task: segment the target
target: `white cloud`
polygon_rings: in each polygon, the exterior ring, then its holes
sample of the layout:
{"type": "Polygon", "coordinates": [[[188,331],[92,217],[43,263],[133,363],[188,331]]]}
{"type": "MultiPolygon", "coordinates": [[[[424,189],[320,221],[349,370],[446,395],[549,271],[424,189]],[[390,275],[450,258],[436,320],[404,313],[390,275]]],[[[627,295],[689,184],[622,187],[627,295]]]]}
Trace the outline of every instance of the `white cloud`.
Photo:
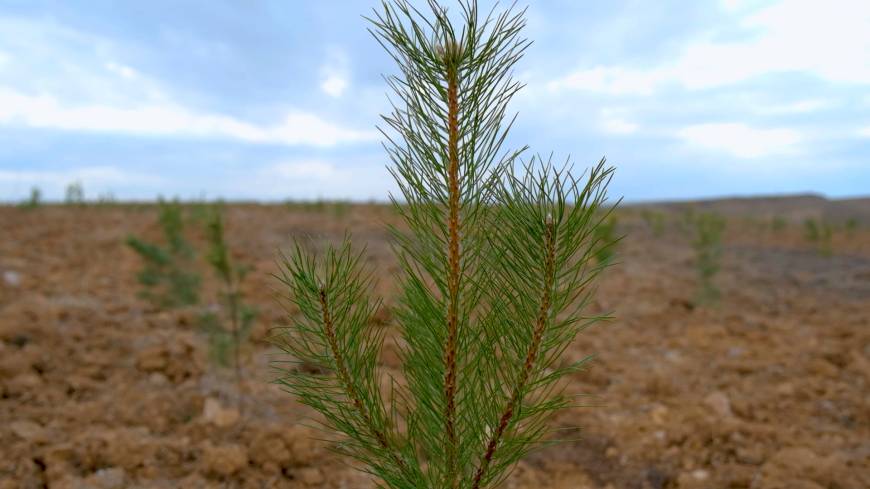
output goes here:
{"type": "Polygon", "coordinates": [[[336,75],[329,75],[320,85],[321,89],[327,94],[333,97],[340,97],[346,89],[348,85],[348,81],[343,77],[336,75]]]}
{"type": "Polygon", "coordinates": [[[600,110],[600,121],[602,129],[607,133],[624,135],[634,133],[639,129],[639,125],[626,119],[624,115],[626,111],[622,109],[605,108],[600,110]]]}
{"type": "Polygon", "coordinates": [[[105,66],[107,70],[126,79],[133,79],[138,77],[137,71],[130,67],[125,65],[119,64],[112,62],[108,62],[105,66]]]}
{"type": "Polygon", "coordinates": [[[384,198],[391,188],[391,181],[380,160],[363,157],[354,160],[352,164],[340,165],[328,160],[316,159],[304,159],[276,162],[241,176],[233,182],[233,188],[226,188],[227,193],[237,192],[239,188],[256,189],[258,198],[269,199],[282,199],[290,197],[297,199],[340,198],[364,199],[375,197],[384,198]]]}
{"type": "Polygon", "coordinates": [[[342,143],[377,140],[377,132],[350,129],[326,121],[314,114],[300,111],[291,111],[279,124],[268,126],[255,125],[225,115],[196,112],[184,107],[168,103],[123,107],[96,104],[75,106],[64,104],[50,96],[31,96],[0,88],[0,124],[19,125],[40,128],[83,131],[151,135],[229,138],[255,143],[268,143],[297,145],[331,146],[342,143]]]}
{"type": "Polygon", "coordinates": [[[688,45],[674,62],[647,68],[636,68],[620,66],[599,66],[584,68],[550,82],[547,87],[552,91],[567,90],[583,90],[603,93],[648,95],[664,84],[675,83],[691,90],[705,89],[730,85],[771,73],[806,73],[830,82],[856,84],[870,84],[870,8],[870,1],[834,0],[827,2],[812,0],[785,0],[773,5],[747,13],[739,21],[739,26],[752,33],[746,40],[722,42],[716,32],[709,33],[705,38],[688,45]]]}
{"type": "Polygon", "coordinates": [[[49,197],[62,195],[66,186],[74,182],[81,182],[86,193],[92,190],[90,197],[111,187],[135,185],[162,185],[166,182],[161,178],[155,175],[120,169],[112,166],[89,166],[64,170],[0,170],[0,193],[5,195],[22,194],[31,187],[37,187],[44,191],[49,197]]]}
{"type": "Polygon", "coordinates": [[[304,179],[309,181],[314,180],[321,182],[328,182],[336,179],[346,177],[344,173],[339,171],[333,163],[319,160],[302,160],[304,161],[280,162],[264,169],[264,175],[270,178],[289,179],[295,180],[304,179]]]}
{"type": "MultiPolygon", "coordinates": [[[[0,15],[0,31],[11,33],[0,38],[0,50],[17,53],[10,63],[11,69],[5,70],[0,78],[0,125],[21,126],[50,129],[175,137],[224,138],[256,143],[295,145],[331,146],[343,143],[378,140],[378,133],[373,130],[357,130],[329,121],[314,113],[290,109],[282,119],[268,124],[248,122],[228,115],[199,110],[174,101],[162,80],[155,79],[124,62],[124,49],[116,41],[65,27],[51,20],[32,20],[0,15]]],[[[331,73],[342,77],[347,64],[346,57],[339,50],[327,57],[331,73]]],[[[347,89],[345,78],[328,80],[327,89],[335,96],[347,89]]]]}
{"type": "Polygon", "coordinates": [[[756,158],[768,156],[794,154],[798,152],[798,146],[801,141],[801,136],[797,131],[789,129],[765,129],[755,128],[739,123],[709,123],[689,126],[678,131],[676,135],[691,147],[727,153],[739,158],[756,158]]]}
{"type": "Polygon", "coordinates": [[[347,55],[343,50],[333,47],[328,50],[326,58],[327,60],[320,69],[321,79],[320,87],[323,92],[332,97],[337,98],[343,95],[343,94],[349,86],[349,64],[347,55]]]}
{"type": "Polygon", "coordinates": [[[870,126],[866,126],[858,130],[858,135],[862,137],[869,138],[870,138],[870,126]]]}
{"type": "Polygon", "coordinates": [[[620,67],[612,67],[598,66],[590,69],[581,70],[547,83],[547,88],[552,91],[571,90],[591,91],[616,95],[632,94],[645,95],[651,94],[661,79],[661,75],[654,71],[646,72],[638,70],[632,70],[620,67]]]}
{"type": "Polygon", "coordinates": [[[768,115],[791,114],[810,113],[833,107],[835,105],[832,101],[819,99],[807,99],[785,104],[775,105],[759,106],[755,109],[757,113],[768,115]]]}

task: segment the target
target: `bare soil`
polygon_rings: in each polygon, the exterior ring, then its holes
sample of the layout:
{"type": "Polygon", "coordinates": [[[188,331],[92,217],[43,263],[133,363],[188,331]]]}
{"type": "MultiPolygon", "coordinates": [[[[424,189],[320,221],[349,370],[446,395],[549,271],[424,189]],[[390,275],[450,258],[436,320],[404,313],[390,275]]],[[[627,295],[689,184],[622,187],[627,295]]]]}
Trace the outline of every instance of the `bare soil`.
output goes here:
{"type": "MultiPolygon", "coordinates": [[[[215,304],[214,279],[203,265],[204,306],[162,312],[137,297],[139,258],[122,243],[129,233],[157,239],[155,206],[118,206],[48,206],[31,210],[0,206],[0,488],[372,488],[375,482],[329,451],[330,442],[303,421],[315,415],[272,384],[275,350],[265,342],[271,328],[287,322],[276,274],[276,254],[296,237],[309,236],[318,242],[339,240],[348,229],[379,272],[377,291],[390,304],[396,293],[392,278],[397,269],[382,223],[396,220],[388,208],[378,206],[324,207],[233,205],[227,210],[228,239],[238,261],[254,266],[243,291],[260,312],[244,365],[245,383],[240,405],[231,373],[211,365],[197,320],[201,308],[215,304]]],[[[777,201],[774,210],[791,219],[785,229],[773,229],[762,216],[767,200],[747,206],[752,216],[729,211],[722,272],[715,278],[723,294],[718,305],[694,306],[697,284],[689,235],[681,228],[679,211],[667,206],[664,230],[657,236],[635,206],[620,212],[618,263],[604,274],[592,312],[612,311],[616,319],[584,332],[566,354],[573,360],[595,353],[593,368],[570,379],[569,392],[586,395],[586,406],[563,412],[551,421],[570,442],[537,450],[520,463],[504,486],[512,488],[719,488],[860,489],[870,487],[870,221],[853,231],[836,228],[830,257],[805,240],[798,215],[824,215],[812,210],[802,213],[798,199],[789,206],[777,201]]],[[[382,357],[385,371],[399,372],[395,347],[389,340],[382,357]]],[[[375,327],[393,328],[388,310],[382,311],[375,327]]],[[[870,200],[849,203],[867,216],[870,200]]]]}

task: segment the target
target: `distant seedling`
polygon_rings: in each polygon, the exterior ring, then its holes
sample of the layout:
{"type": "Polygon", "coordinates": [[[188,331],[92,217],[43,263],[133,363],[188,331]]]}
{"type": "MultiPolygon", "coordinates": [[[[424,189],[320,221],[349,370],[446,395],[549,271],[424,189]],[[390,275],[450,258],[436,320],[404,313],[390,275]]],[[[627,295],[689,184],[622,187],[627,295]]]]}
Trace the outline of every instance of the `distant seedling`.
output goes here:
{"type": "Polygon", "coordinates": [[[23,209],[36,209],[42,205],[41,194],[41,190],[37,187],[32,187],[30,193],[29,197],[19,204],[19,207],[23,209]]]}
{"type": "Polygon", "coordinates": [[[81,182],[74,182],[67,185],[65,192],[65,203],[69,205],[80,205],[84,203],[84,190],[83,186],[81,182]]]}
{"type": "Polygon", "coordinates": [[[594,252],[597,263],[603,265],[611,264],[616,251],[616,245],[619,239],[616,235],[617,220],[617,216],[608,210],[607,214],[594,229],[594,238],[598,245],[594,252]]]}
{"type": "Polygon", "coordinates": [[[787,223],[786,219],[780,216],[772,217],[771,224],[771,229],[775,232],[779,232],[783,230],[787,227],[787,223]]]}
{"type": "Polygon", "coordinates": [[[665,218],[664,214],[661,212],[644,209],[640,215],[646,224],[652,231],[654,236],[658,237],[662,236],[664,232],[665,218]]]}
{"type": "Polygon", "coordinates": [[[824,256],[832,256],[833,252],[832,240],[833,234],[833,230],[829,223],[824,220],[817,221],[811,218],[804,220],[804,235],[807,241],[815,244],[817,251],[824,256]]]}
{"type": "Polygon", "coordinates": [[[244,304],[240,286],[250,268],[237,265],[232,261],[225,237],[223,219],[220,209],[214,208],[206,224],[206,235],[209,246],[206,258],[218,278],[222,283],[223,289],[219,294],[220,312],[207,312],[201,317],[203,328],[209,338],[209,350],[211,358],[219,365],[224,367],[233,366],[239,391],[241,395],[242,378],[241,367],[241,348],[249,337],[251,327],[256,316],[255,308],[244,304]]]}
{"type": "Polygon", "coordinates": [[[698,273],[699,287],[695,303],[699,305],[718,301],[721,294],[714,282],[714,278],[721,268],[722,236],[726,226],[725,218],[713,213],[701,213],[694,216],[693,220],[694,226],[694,238],[692,245],[695,251],[695,266],[698,273]]]}
{"type": "Polygon", "coordinates": [[[140,296],[150,301],[156,306],[163,308],[170,308],[191,305],[197,303],[199,298],[200,276],[192,271],[195,254],[193,249],[184,238],[184,228],[181,207],[177,202],[161,202],[159,206],[159,222],[162,229],[165,242],[164,246],[146,242],[132,235],[128,237],[126,243],[143,259],[144,267],[138,274],[138,280],[143,287],[140,296]]]}

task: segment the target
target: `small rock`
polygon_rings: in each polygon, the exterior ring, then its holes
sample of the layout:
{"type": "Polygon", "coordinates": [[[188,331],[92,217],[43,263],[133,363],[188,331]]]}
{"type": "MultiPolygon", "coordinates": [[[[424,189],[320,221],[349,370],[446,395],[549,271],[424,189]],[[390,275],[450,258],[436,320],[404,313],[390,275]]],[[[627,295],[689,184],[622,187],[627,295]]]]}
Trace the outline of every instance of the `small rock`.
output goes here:
{"type": "Polygon", "coordinates": [[[10,423],[10,428],[13,433],[24,440],[36,443],[43,443],[49,441],[49,435],[47,430],[38,424],[31,421],[23,420],[10,423]]]}
{"type": "Polygon", "coordinates": [[[293,463],[299,465],[311,465],[318,461],[323,455],[324,449],[315,439],[317,436],[316,432],[311,429],[300,425],[296,425],[282,433],[284,440],[290,451],[293,463]]]}
{"type": "Polygon", "coordinates": [[[159,372],[154,372],[149,375],[149,382],[153,385],[157,386],[161,386],[167,384],[168,380],[166,376],[159,372]]]}
{"type": "Polygon", "coordinates": [[[101,489],[120,489],[124,487],[126,482],[126,473],[123,469],[115,467],[110,468],[99,469],[91,476],[87,478],[87,482],[92,484],[101,489]]]}
{"type": "Polygon", "coordinates": [[[725,394],[719,391],[715,391],[704,398],[704,404],[711,409],[714,413],[720,417],[729,417],[733,416],[730,400],[725,394]]]}
{"type": "Polygon", "coordinates": [[[760,446],[754,446],[752,447],[741,447],[736,450],[736,458],[741,463],[749,465],[760,465],[764,460],[764,456],[760,446]]]}
{"type": "Polygon", "coordinates": [[[292,460],[291,454],[284,440],[280,435],[280,431],[272,432],[259,433],[252,442],[249,450],[251,459],[255,464],[259,465],[268,471],[276,471],[281,467],[289,466],[292,460]]]}
{"type": "Polygon", "coordinates": [[[233,425],[239,420],[240,416],[239,411],[233,408],[224,408],[217,399],[209,398],[205,400],[203,412],[203,418],[208,422],[222,428],[228,427],[233,425]]]}
{"type": "Polygon", "coordinates": [[[298,473],[300,480],[305,484],[311,486],[320,486],[324,482],[324,478],[321,470],[317,467],[305,467],[300,469],[298,473]]]}
{"type": "Polygon", "coordinates": [[[814,374],[826,377],[836,377],[839,371],[837,367],[831,363],[824,359],[816,358],[810,362],[809,366],[809,370],[814,374]]]}
{"type": "Polygon", "coordinates": [[[239,471],[248,464],[248,456],[246,450],[242,446],[234,444],[229,444],[225,445],[217,446],[206,445],[203,451],[202,460],[203,468],[205,472],[212,473],[223,476],[229,476],[239,471]]]}
{"type": "Polygon", "coordinates": [[[691,474],[694,479],[701,481],[707,480],[708,479],[710,474],[707,470],[701,469],[696,469],[698,470],[694,470],[691,474]]]}
{"type": "Polygon", "coordinates": [[[820,466],[823,460],[816,454],[807,448],[800,447],[784,448],[776,453],[771,459],[769,463],[776,465],[788,470],[796,470],[820,466]]]}
{"type": "Polygon", "coordinates": [[[139,369],[147,372],[164,370],[168,363],[168,355],[165,349],[159,346],[152,346],[139,352],[137,356],[137,365],[139,369]]]}
{"type": "Polygon", "coordinates": [[[21,277],[19,273],[11,270],[3,271],[3,280],[5,284],[11,287],[18,287],[21,282],[21,277]]]}
{"type": "Polygon", "coordinates": [[[776,392],[780,395],[786,397],[792,396],[795,392],[795,388],[793,384],[789,382],[783,382],[776,387],[776,392]]]}
{"type": "Polygon", "coordinates": [[[657,405],[651,410],[650,414],[653,422],[657,424],[664,424],[668,413],[667,407],[661,405],[657,405]]]}

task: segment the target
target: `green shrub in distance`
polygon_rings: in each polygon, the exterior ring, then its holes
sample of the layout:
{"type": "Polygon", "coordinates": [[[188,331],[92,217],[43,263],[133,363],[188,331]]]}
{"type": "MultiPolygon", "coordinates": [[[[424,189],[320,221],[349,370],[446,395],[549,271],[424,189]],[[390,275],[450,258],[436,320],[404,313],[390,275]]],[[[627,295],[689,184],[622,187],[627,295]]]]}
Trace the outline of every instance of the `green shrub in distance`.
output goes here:
{"type": "Polygon", "coordinates": [[[161,308],[171,308],[196,304],[199,299],[200,277],[194,270],[195,252],[185,239],[181,206],[176,202],[160,202],[159,206],[159,223],[162,230],[165,244],[161,245],[147,242],[135,236],[128,236],[126,243],[143,259],[143,267],[138,274],[138,279],[143,288],[139,295],[161,308]]]}
{"type": "Polygon", "coordinates": [[[726,226],[726,220],[717,214],[704,212],[693,215],[694,233],[692,244],[695,254],[695,267],[698,273],[699,287],[696,297],[695,303],[701,305],[718,301],[721,294],[714,282],[714,278],[721,268],[722,236],[726,226]]]}

